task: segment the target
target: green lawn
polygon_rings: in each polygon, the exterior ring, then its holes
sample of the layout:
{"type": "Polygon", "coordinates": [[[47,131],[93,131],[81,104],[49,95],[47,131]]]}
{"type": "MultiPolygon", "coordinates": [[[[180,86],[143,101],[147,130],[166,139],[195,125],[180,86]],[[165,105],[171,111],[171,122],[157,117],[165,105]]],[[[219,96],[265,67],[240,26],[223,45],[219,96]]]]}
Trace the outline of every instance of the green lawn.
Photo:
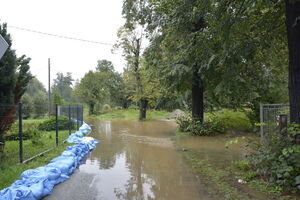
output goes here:
{"type": "MultiPolygon", "coordinates": [[[[89,116],[92,117],[103,119],[113,119],[117,118],[128,119],[138,119],[139,117],[139,110],[135,109],[127,109],[123,110],[113,110],[102,113],[95,115],[89,116]]],[[[152,120],[157,119],[166,118],[166,115],[170,113],[166,111],[154,110],[147,110],[147,120],[152,120]]]]}
{"type": "Polygon", "coordinates": [[[19,179],[22,172],[29,169],[33,169],[38,167],[43,166],[49,163],[49,161],[56,157],[60,155],[62,151],[66,148],[67,144],[62,144],[56,148],[49,152],[48,152],[41,156],[36,158],[33,160],[24,164],[15,163],[15,160],[8,159],[4,162],[1,161],[0,168],[0,190],[4,188],[9,187],[14,181],[19,179]]]}
{"type": "MultiPolygon", "coordinates": [[[[6,141],[5,146],[5,153],[0,159],[0,189],[7,187],[13,182],[19,178],[21,173],[25,170],[42,166],[48,163],[52,159],[60,154],[64,150],[67,145],[62,142],[67,138],[70,132],[67,130],[62,130],[58,133],[59,142],[60,146],[56,147],[55,131],[41,132],[42,136],[38,139],[23,140],[23,156],[24,160],[28,159],[46,150],[53,148],[52,150],[39,157],[35,158],[34,160],[30,161],[25,164],[19,164],[19,141],[6,141]]],[[[27,119],[23,121],[26,123],[27,119]]]]}

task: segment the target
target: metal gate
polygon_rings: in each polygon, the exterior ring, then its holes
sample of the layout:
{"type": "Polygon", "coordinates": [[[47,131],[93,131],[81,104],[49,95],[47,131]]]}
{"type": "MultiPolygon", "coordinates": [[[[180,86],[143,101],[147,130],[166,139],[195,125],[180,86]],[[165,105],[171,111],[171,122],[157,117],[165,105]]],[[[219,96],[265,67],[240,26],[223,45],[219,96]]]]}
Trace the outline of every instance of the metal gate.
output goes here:
{"type": "MultiPolygon", "coordinates": [[[[260,104],[260,132],[261,138],[264,138],[265,136],[279,133],[279,116],[284,114],[285,115],[289,116],[289,108],[289,104],[260,104]]],[[[289,117],[288,118],[288,123],[289,121],[289,117]]]]}

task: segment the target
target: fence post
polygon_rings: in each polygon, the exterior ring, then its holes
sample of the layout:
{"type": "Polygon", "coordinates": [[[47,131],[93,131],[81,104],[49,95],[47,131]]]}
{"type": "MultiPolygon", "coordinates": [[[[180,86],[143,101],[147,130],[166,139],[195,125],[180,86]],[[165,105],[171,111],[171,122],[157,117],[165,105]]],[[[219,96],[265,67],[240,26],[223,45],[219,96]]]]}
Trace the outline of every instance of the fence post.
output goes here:
{"type": "Polygon", "coordinates": [[[55,111],[56,121],[56,146],[58,146],[58,106],[56,103],[55,107],[56,113],[55,111]]]}
{"type": "Polygon", "coordinates": [[[83,115],[84,111],[83,113],[84,109],[83,105],[81,105],[81,114],[82,118],[80,119],[82,119],[81,124],[82,125],[84,120],[83,116],[85,115],[83,115]]]}
{"type": "Polygon", "coordinates": [[[22,117],[23,111],[22,107],[23,107],[22,103],[19,103],[18,108],[18,113],[19,117],[18,115],[19,121],[19,159],[20,163],[23,163],[23,136],[22,117]]]}
{"type": "Polygon", "coordinates": [[[263,105],[264,104],[260,103],[260,134],[261,140],[264,140],[263,129],[263,121],[264,123],[263,116],[263,105]]]}
{"type": "Polygon", "coordinates": [[[71,128],[72,124],[71,119],[71,106],[69,105],[68,109],[69,123],[69,136],[71,133],[71,128]]]}
{"type": "Polygon", "coordinates": [[[77,124],[77,131],[79,128],[79,105],[76,106],[76,111],[77,113],[76,112],[77,124]]]}

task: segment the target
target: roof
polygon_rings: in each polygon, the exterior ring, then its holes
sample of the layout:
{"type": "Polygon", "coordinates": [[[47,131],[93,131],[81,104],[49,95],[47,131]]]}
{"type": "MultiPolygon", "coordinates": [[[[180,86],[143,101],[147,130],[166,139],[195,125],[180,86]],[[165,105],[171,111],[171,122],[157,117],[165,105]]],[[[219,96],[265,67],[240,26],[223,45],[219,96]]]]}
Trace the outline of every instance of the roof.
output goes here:
{"type": "Polygon", "coordinates": [[[2,36],[0,34],[0,60],[6,51],[9,45],[8,44],[2,36]]]}

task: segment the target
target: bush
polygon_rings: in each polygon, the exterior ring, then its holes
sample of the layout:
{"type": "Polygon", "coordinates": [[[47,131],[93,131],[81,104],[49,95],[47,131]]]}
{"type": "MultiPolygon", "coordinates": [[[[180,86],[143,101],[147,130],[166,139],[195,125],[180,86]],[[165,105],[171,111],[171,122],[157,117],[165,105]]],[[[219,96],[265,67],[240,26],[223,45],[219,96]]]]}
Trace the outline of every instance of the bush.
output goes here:
{"type": "MultiPolygon", "coordinates": [[[[5,141],[12,141],[19,140],[19,123],[17,122],[15,123],[13,123],[9,130],[5,133],[4,138],[5,141]]],[[[28,131],[25,130],[30,129],[37,129],[38,125],[38,123],[37,122],[34,122],[30,123],[24,123],[23,126],[23,140],[26,140],[31,139],[31,136],[28,131]]]]}
{"type": "Polygon", "coordinates": [[[104,111],[108,111],[111,110],[111,106],[108,104],[104,104],[102,108],[104,111]]]}
{"type": "Polygon", "coordinates": [[[121,106],[118,106],[114,107],[114,110],[122,110],[122,107],[121,106]]]}
{"type": "Polygon", "coordinates": [[[249,170],[250,170],[250,164],[249,160],[243,160],[239,161],[236,161],[232,163],[233,165],[233,166],[242,171],[246,171],[245,172],[249,170]]]}
{"type": "MultiPolygon", "coordinates": [[[[64,116],[59,116],[58,119],[58,129],[61,130],[68,130],[71,125],[72,130],[73,129],[75,128],[75,124],[72,120],[71,123],[68,118],[64,116]]],[[[38,130],[47,131],[56,130],[56,120],[53,116],[53,118],[46,120],[43,122],[38,126],[38,130]]]]}
{"type": "Polygon", "coordinates": [[[187,115],[179,117],[176,119],[178,126],[179,124],[179,131],[185,132],[189,132],[193,134],[193,135],[206,136],[210,136],[225,132],[225,128],[219,119],[215,117],[212,117],[208,120],[203,123],[202,123],[198,120],[193,120],[191,116],[190,115],[187,115]]]}
{"type": "Polygon", "coordinates": [[[127,108],[130,109],[135,109],[135,110],[139,109],[139,107],[133,104],[132,104],[127,108]]]}
{"type": "Polygon", "coordinates": [[[213,118],[218,118],[218,120],[222,123],[226,130],[245,131],[250,131],[252,128],[251,122],[250,121],[246,114],[240,111],[237,111],[225,109],[224,110],[217,112],[213,113],[209,113],[207,117],[208,119],[213,118]]]}
{"type": "Polygon", "coordinates": [[[43,141],[42,143],[41,139],[43,132],[36,129],[33,129],[31,128],[26,130],[25,129],[24,134],[29,135],[31,140],[32,144],[37,145],[43,145],[43,141]]]}
{"type": "MultiPolygon", "coordinates": [[[[40,136],[44,133],[41,131],[37,130],[36,126],[38,126],[34,123],[32,124],[26,124],[26,127],[24,124],[23,136],[23,140],[30,140],[28,139],[34,140],[38,142],[37,140],[38,140],[42,137],[40,136]]],[[[18,123],[14,123],[10,130],[7,133],[4,137],[5,141],[15,141],[19,140],[19,134],[18,123]]]]}
{"type": "Polygon", "coordinates": [[[277,135],[268,138],[267,142],[264,144],[256,144],[251,146],[257,151],[250,156],[250,160],[253,167],[259,175],[273,183],[274,183],[286,189],[291,190],[295,189],[298,184],[298,188],[300,184],[300,145],[294,143],[294,139],[290,137],[286,136],[277,135]]]}

